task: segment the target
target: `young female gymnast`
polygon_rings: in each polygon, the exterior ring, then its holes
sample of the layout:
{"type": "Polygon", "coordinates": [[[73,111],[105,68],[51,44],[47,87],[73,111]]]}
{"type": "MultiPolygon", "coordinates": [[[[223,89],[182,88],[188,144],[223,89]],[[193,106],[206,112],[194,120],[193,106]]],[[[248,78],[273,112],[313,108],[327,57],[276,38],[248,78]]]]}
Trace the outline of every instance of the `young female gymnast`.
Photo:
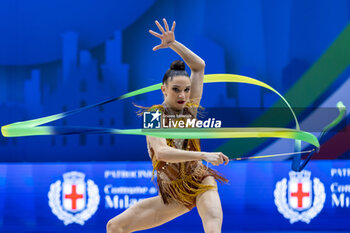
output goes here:
{"type": "MultiPolygon", "coordinates": [[[[109,221],[107,225],[107,233],[132,232],[152,228],[163,224],[189,211],[196,205],[206,233],[216,233],[221,232],[223,215],[216,180],[222,183],[229,181],[217,172],[202,164],[202,160],[218,165],[229,162],[229,158],[220,152],[209,153],[200,151],[199,139],[169,139],[146,136],[148,151],[154,167],[153,171],[157,171],[157,182],[160,195],[142,200],[109,221]]],[[[196,118],[199,104],[202,94],[205,63],[202,59],[176,40],[174,34],[175,20],[170,31],[166,20],[163,18],[165,29],[156,20],[155,22],[162,34],[149,30],[151,34],[161,39],[161,44],[153,48],[154,51],[163,48],[171,48],[182,57],[191,69],[191,78],[185,70],[185,64],[181,61],[175,61],[171,64],[171,68],[165,73],[161,89],[164,96],[164,102],[160,105],[154,105],[149,108],[143,108],[148,111],[158,109],[164,113],[163,118],[170,120],[165,116],[178,115],[189,116],[190,119],[196,118]]]]}

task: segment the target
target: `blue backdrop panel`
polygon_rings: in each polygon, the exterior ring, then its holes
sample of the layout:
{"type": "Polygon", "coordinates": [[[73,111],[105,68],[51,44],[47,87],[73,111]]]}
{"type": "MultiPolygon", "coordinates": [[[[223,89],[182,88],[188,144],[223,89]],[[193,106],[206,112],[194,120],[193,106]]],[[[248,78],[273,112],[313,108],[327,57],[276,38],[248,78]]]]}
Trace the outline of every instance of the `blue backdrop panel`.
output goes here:
{"type": "MultiPolygon", "coordinates": [[[[77,163],[33,164],[0,164],[0,232],[75,232],[82,230],[86,232],[104,232],[107,221],[140,200],[157,195],[157,190],[151,181],[152,171],[152,166],[150,162],[116,163],[77,163]]],[[[350,226],[347,222],[350,212],[349,206],[350,178],[350,162],[323,161],[309,163],[306,172],[297,174],[290,171],[290,164],[286,162],[242,162],[232,163],[226,166],[215,167],[230,180],[229,184],[218,186],[224,213],[223,231],[238,230],[350,230],[350,226]]],[[[169,231],[202,232],[202,224],[196,208],[188,213],[148,232],[169,231]]]]}

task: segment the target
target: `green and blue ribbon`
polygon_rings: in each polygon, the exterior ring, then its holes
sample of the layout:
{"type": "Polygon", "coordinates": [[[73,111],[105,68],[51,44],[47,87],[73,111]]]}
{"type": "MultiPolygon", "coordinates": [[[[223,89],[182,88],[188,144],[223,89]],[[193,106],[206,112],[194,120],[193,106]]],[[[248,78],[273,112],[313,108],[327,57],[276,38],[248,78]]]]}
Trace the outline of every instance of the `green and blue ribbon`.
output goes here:
{"type": "MultiPolygon", "coordinates": [[[[109,103],[120,100],[143,94],[160,89],[162,84],[160,83],[136,90],[117,97],[108,99],[99,103],[90,105],[65,112],[45,117],[25,121],[17,122],[7,125],[1,127],[1,131],[4,137],[15,137],[45,135],[59,135],[82,134],[120,134],[152,136],[166,138],[178,138],[187,139],[196,138],[200,139],[219,138],[257,138],[261,137],[272,138],[286,138],[295,140],[295,149],[297,156],[293,157],[292,169],[296,171],[301,171],[311,158],[312,154],[317,150],[313,150],[302,164],[300,164],[301,158],[301,141],[307,142],[315,147],[318,151],[320,147],[319,139],[312,134],[301,130],[296,115],[288,102],[280,93],[267,84],[255,79],[245,76],[229,74],[212,74],[204,76],[204,83],[230,82],[237,83],[244,83],[259,86],[270,90],[277,94],[287,105],[294,117],[296,129],[269,127],[249,127],[241,128],[237,127],[231,128],[178,128],[142,129],[119,129],[98,127],[76,126],[39,126],[41,125],[55,121],[83,111],[109,103]]],[[[331,128],[338,124],[344,116],[346,111],[342,102],[338,102],[337,106],[340,111],[339,116],[330,124],[325,127],[321,134],[320,138],[331,128]]]]}

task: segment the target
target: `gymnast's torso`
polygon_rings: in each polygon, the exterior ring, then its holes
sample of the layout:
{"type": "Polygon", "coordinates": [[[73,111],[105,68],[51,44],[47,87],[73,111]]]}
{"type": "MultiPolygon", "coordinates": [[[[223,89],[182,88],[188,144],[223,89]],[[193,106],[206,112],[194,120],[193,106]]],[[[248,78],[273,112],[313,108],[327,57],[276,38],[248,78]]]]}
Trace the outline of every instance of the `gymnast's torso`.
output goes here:
{"type": "MultiPolygon", "coordinates": [[[[204,165],[201,160],[185,161],[183,162],[173,163],[157,160],[154,150],[151,146],[146,136],[147,147],[149,155],[152,161],[153,169],[154,173],[156,170],[157,178],[157,183],[159,194],[162,198],[163,202],[166,204],[173,201],[177,202],[191,209],[195,206],[195,200],[197,195],[210,189],[215,189],[216,187],[212,185],[207,185],[201,184],[204,178],[208,176],[213,176],[214,178],[222,183],[227,182],[227,179],[220,175],[214,170],[204,165]]],[[[192,151],[201,151],[199,139],[165,139],[168,146],[178,149],[192,151]]],[[[155,112],[157,108],[163,112],[163,120],[164,118],[167,124],[170,118],[169,115],[174,115],[173,112],[163,104],[161,105],[154,105],[148,109],[155,112]]],[[[192,103],[187,103],[181,115],[183,115],[192,119],[195,118],[194,113],[190,107],[192,103]]],[[[184,118],[179,118],[175,120],[180,120],[184,118]]]]}

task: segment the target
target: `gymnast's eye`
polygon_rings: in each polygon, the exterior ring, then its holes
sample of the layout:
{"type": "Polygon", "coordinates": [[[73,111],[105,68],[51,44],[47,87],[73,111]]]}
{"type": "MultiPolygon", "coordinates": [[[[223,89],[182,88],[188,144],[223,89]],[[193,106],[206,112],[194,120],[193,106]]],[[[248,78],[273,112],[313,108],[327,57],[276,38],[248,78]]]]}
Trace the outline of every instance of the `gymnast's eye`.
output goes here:
{"type": "Polygon", "coordinates": [[[172,88],[175,92],[179,92],[179,89],[175,87],[176,88],[172,88]]]}
{"type": "Polygon", "coordinates": [[[190,90],[190,88],[186,88],[185,91],[185,92],[189,92],[190,90]]]}

